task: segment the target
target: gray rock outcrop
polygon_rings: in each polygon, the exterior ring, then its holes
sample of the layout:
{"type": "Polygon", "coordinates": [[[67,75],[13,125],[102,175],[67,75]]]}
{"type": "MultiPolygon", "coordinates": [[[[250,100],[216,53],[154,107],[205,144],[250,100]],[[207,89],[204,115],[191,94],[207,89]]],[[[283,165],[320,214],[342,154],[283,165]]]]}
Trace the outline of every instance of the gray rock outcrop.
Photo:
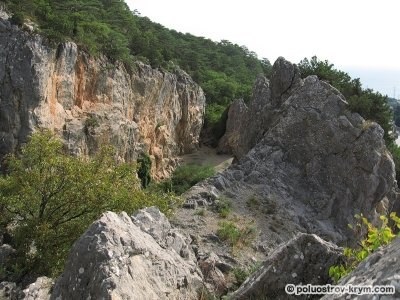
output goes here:
{"type": "Polygon", "coordinates": [[[372,254],[360,263],[358,267],[345,277],[340,280],[338,284],[341,285],[348,285],[350,284],[358,286],[393,286],[395,289],[395,293],[391,294],[377,293],[377,294],[358,296],[354,294],[352,295],[347,294],[339,295],[327,295],[322,298],[323,300],[340,299],[379,299],[383,300],[396,299],[400,299],[400,237],[398,237],[389,245],[381,248],[372,254]]]}
{"type": "Polygon", "coordinates": [[[0,266],[2,266],[6,265],[7,261],[8,261],[12,258],[16,251],[11,246],[7,244],[4,244],[0,246],[0,266]]]}
{"type": "Polygon", "coordinates": [[[98,221],[94,222],[84,234],[76,241],[71,250],[64,272],[57,281],[53,289],[51,299],[193,299],[197,299],[197,292],[202,286],[201,272],[191,258],[195,254],[189,255],[181,249],[191,251],[182,239],[169,231],[170,226],[165,217],[153,208],[141,211],[131,219],[126,213],[117,214],[110,212],[105,213],[98,221]],[[150,224],[153,218],[154,223],[150,224]]]}
{"type": "MultiPolygon", "coordinates": [[[[325,241],[315,235],[303,234],[299,234],[298,236],[280,246],[271,253],[264,262],[262,267],[246,280],[238,290],[233,293],[230,299],[242,300],[253,299],[307,299],[305,295],[304,297],[293,295],[286,294],[285,287],[288,283],[296,285],[304,284],[321,285],[331,283],[328,272],[330,266],[338,264],[342,257],[342,249],[333,244],[325,241]]],[[[313,298],[319,298],[318,296],[313,298]]]]}
{"type": "Polygon", "coordinates": [[[16,283],[3,281],[4,282],[0,282],[0,300],[17,300],[20,291],[17,287],[16,283]]]}
{"type": "Polygon", "coordinates": [[[167,176],[176,164],[176,156],[189,152],[196,148],[203,122],[205,99],[203,91],[186,73],[178,68],[173,74],[139,63],[129,66],[129,70],[121,63],[112,63],[104,57],[95,58],[78,49],[76,44],[69,42],[61,44],[56,48],[50,45],[48,41],[39,35],[28,32],[10,24],[7,19],[0,17],[0,160],[4,155],[13,151],[26,141],[28,135],[38,128],[49,128],[64,139],[66,146],[71,153],[79,155],[90,155],[106,142],[115,146],[118,156],[123,160],[133,161],[141,151],[148,152],[153,160],[153,176],[160,178],[167,176]]]}
{"type": "Polygon", "coordinates": [[[218,144],[218,151],[222,153],[232,153],[238,160],[242,157],[259,142],[262,137],[267,122],[271,120],[269,107],[272,107],[271,96],[270,83],[265,77],[261,76],[257,78],[253,91],[253,97],[248,107],[241,98],[231,104],[228,111],[228,117],[226,125],[226,130],[224,135],[220,140],[218,144]]]}
{"type": "Polygon", "coordinates": [[[314,76],[310,76],[303,80],[298,77],[296,68],[280,57],[274,65],[271,82],[261,78],[257,81],[254,93],[254,97],[247,110],[240,104],[234,104],[232,110],[248,112],[236,119],[243,125],[236,125],[237,132],[226,131],[226,135],[233,135],[238,142],[229,145],[239,161],[223,172],[199,184],[186,193],[187,200],[186,207],[208,204],[221,195],[232,200],[235,211],[254,217],[261,232],[259,247],[269,249],[282,242],[289,240],[295,232],[304,232],[317,234],[323,238],[338,243],[354,239],[353,232],[348,229],[348,224],[354,223],[354,215],[361,212],[371,220],[375,219],[378,211],[382,215],[392,209],[397,200],[397,187],[393,160],[385,145],[382,128],[374,122],[366,121],[357,114],[352,113],[348,110],[346,100],[336,89],[314,76]],[[213,191],[213,197],[205,195],[204,191],[213,191]],[[257,207],[248,205],[248,201],[253,201],[257,207]]]}
{"type": "Polygon", "coordinates": [[[248,106],[240,99],[233,102],[229,108],[225,134],[220,140],[218,146],[219,152],[226,153],[232,153],[238,160],[246,154],[260,141],[267,129],[274,124],[279,116],[274,110],[282,104],[286,98],[290,96],[290,92],[301,83],[300,74],[296,65],[294,65],[282,58],[278,58],[273,67],[273,71],[271,77],[271,82],[263,76],[258,77],[254,86],[252,100],[248,106]]]}
{"type": "Polygon", "coordinates": [[[48,300],[50,299],[51,289],[54,285],[54,281],[51,279],[47,277],[40,277],[36,279],[36,281],[28,286],[22,291],[21,296],[19,299],[24,300],[48,300]]]}

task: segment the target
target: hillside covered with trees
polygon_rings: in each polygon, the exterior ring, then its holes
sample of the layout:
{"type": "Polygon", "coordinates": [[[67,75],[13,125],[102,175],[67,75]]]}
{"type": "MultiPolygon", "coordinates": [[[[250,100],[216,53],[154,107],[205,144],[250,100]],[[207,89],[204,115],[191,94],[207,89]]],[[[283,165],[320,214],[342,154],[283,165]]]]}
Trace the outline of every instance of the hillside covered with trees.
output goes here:
{"type": "Polygon", "coordinates": [[[112,60],[121,60],[127,65],[136,60],[140,60],[150,64],[156,68],[173,69],[177,65],[191,75],[197,83],[201,85],[207,96],[207,123],[216,123],[226,107],[231,101],[237,98],[250,99],[252,86],[257,75],[262,73],[268,75],[272,66],[267,59],[258,59],[257,55],[246,48],[225,40],[218,42],[168,29],[142,16],[136,11],[132,12],[123,0],[5,0],[6,6],[13,14],[13,22],[20,25],[25,21],[30,20],[38,25],[38,31],[54,42],[73,40],[83,49],[94,55],[104,54],[112,60]]]}
{"type": "MultiPolygon", "coordinates": [[[[54,43],[72,39],[80,47],[93,55],[105,55],[113,61],[123,61],[128,68],[133,61],[140,60],[150,64],[154,67],[170,70],[178,66],[190,74],[201,86],[205,92],[207,101],[205,126],[218,138],[224,133],[224,111],[234,99],[242,98],[246,101],[250,100],[252,87],[255,79],[259,74],[270,75],[271,65],[268,59],[264,58],[260,60],[255,53],[246,48],[225,40],[218,42],[168,29],[142,16],[136,11],[131,11],[126,3],[122,0],[4,0],[7,9],[13,13],[12,22],[19,25],[29,20],[38,25],[37,31],[46,36],[54,43]]],[[[337,88],[347,98],[351,110],[360,114],[366,119],[378,122],[385,131],[385,139],[396,160],[397,147],[394,143],[393,124],[393,112],[387,102],[387,97],[370,89],[363,89],[359,79],[353,79],[346,73],[337,69],[328,60],[322,61],[315,56],[310,59],[305,58],[298,64],[303,78],[313,74],[337,88]]]]}

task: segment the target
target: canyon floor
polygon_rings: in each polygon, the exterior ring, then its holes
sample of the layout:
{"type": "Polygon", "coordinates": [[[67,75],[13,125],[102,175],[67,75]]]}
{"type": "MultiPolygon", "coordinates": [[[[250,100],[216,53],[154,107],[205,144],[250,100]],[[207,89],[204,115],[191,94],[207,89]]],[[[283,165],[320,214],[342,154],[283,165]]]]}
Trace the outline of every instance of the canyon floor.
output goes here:
{"type": "Polygon", "coordinates": [[[195,164],[204,166],[205,165],[209,165],[215,168],[215,172],[220,172],[224,170],[230,166],[234,158],[230,155],[222,154],[217,154],[217,149],[202,145],[197,151],[190,154],[183,155],[181,158],[182,160],[182,164],[195,164]]]}

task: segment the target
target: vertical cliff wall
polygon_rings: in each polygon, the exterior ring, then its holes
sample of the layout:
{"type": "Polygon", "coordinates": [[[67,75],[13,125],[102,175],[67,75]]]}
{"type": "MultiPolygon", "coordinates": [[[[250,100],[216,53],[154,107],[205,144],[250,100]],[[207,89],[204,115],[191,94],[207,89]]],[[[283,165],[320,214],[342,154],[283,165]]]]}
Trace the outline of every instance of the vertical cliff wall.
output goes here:
{"type": "Polygon", "coordinates": [[[37,128],[49,128],[62,137],[70,152],[77,155],[91,155],[101,144],[110,143],[115,146],[119,157],[128,161],[135,160],[140,151],[146,151],[151,155],[153,162],[153,175],[160,178],[166,176],[175,164],[177,155],[189,152],[196,148],[203,121],[205,98],[203,91],[186,73],[179,69],[172,73],[157,70],[141,63],[134,64],[129,71],[121,64],[113,64],[104,57],[94,58],[79,50],[75,43],[68,42],[53,47],[41,36],[11,25],[4,16],[0,20],[0,158],[18,148],[21,143],[25,142],[28,135],[37,128]]]}

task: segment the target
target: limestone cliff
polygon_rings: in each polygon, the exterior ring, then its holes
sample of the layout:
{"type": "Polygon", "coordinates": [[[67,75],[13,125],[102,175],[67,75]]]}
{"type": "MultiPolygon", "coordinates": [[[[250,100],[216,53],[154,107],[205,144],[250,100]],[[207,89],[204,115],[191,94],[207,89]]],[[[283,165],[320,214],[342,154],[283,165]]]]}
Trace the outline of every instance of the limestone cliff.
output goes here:
{"type": "Polygon", "coordinates": [[[4,15],[0,23],[0,159],[7,153],[14,151],[21,143],[25,142],[28,135],[37,128],[49,128],[62,137],[69,151],[77,155],[91,155],[101,144],[110,143],[115,146],[120,159],[130,161],[135,160],[140,151],[146,151],[151,155],[153,162],[153,175],[160,178],[166,176],[176,163],[176,156],[196,149],[203,120],[205,97],[203,91],[186,73],[178,69],[172,73],[156,69],[141,63],[135,63],[128,71],[123,64],[113,63],[104,57],[95,58],[78,49],[76,44],[69,42],[54,46],[41,36],[12,26],[4,15]]]}

